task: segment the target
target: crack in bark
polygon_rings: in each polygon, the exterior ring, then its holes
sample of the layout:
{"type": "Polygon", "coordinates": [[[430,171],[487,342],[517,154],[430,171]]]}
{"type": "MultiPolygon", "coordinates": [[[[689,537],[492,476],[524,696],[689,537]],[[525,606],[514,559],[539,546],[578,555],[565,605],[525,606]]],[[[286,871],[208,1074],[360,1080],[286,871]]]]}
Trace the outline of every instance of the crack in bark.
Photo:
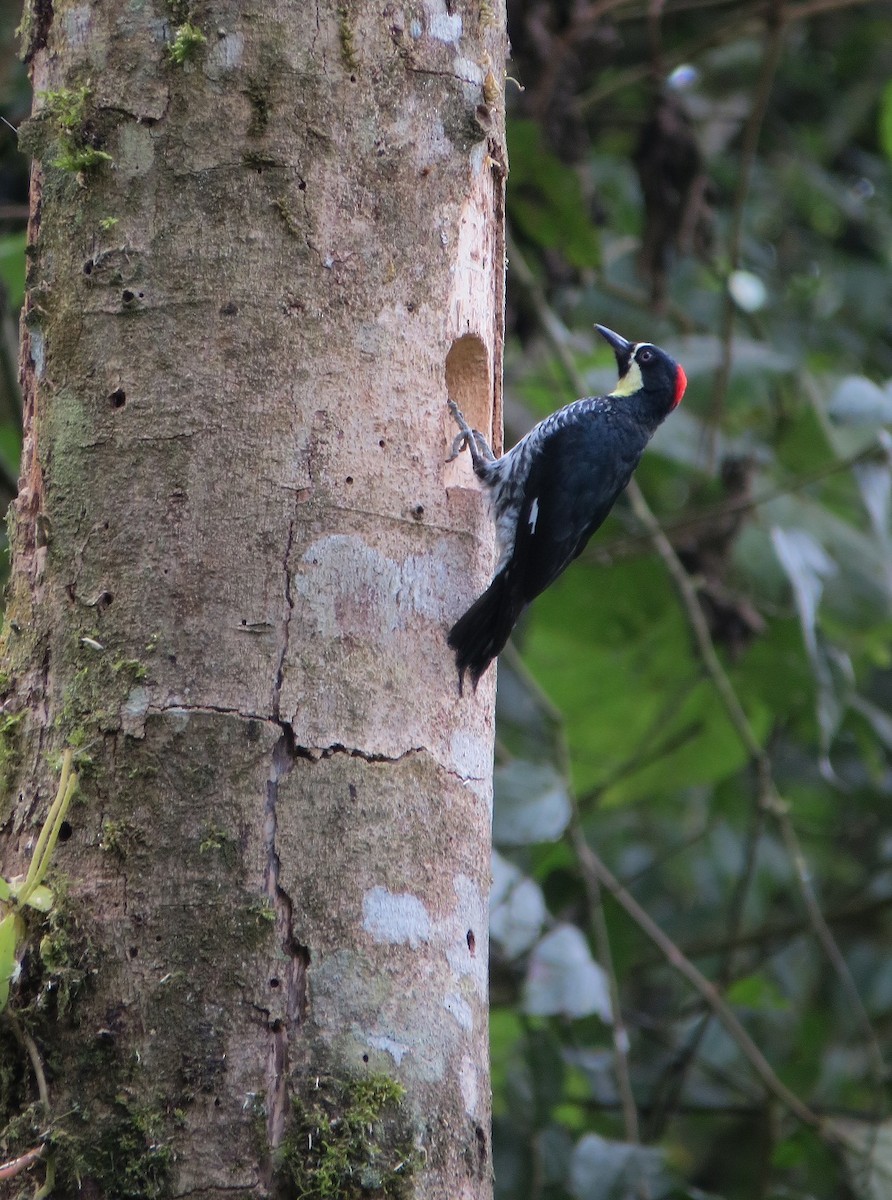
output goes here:
{"type": "Polygon", "coordinates": [[[284,1003],[284,1018],[277,1017],[267,1022],[271,1037],[267,1061],[267,1135],[270,1148],[275,1149],[283,1140],[289,1108],[288,1079],[289,1060],[288,1047],[290,1031],[299,1029],[306,1017],[307,970],[310,962],[310,951],[294,937],[292,899],[280,884],[281,864],[277,846],[278,800],[279,782],[292,771],[295,759],[292,735],[288,726],[282,723],[282,736],[273,750],[270,776],[268,780],[265,810],[264,837],[267,858],[264,876],[265,889],[273,907],[277,937],[284,959],[284,969],[279,973],[284,1003]]]}
{"type": "Polygon", "coordinates": [[[314,747],[294,746],[294,756],[314,762],[330,758],[341,754],[372,763],[397,763],[414,754],[428,753],[427,748],[422,746],[411,747],[395,756],[348,747],[340,743],[334,743],[326,747],[314,747]]]}
{"type": "Polygon", "coordinates": [[[408,64],[406,68],[410,73],[445,78],[453,79],[460,83],[478,87],[482,87],[482,80],[468,78],[457,74],[453,71],[425,67],[408,64]]]}
{"type": "Polygon", "coordinates": [[[281,724],[281,694],[289,645],[291,619],[294,611],[294,601],[291,582],[290,560],[294,539],[295,523],[293,519],[289,523],[285,552],[283,558],[285,614],[283,626],[282,641],[275,677],[272,704],[273,718],[281,724]]]}
{"type": "MultiPolygon", "coordinates": [[[[394,755],[371,751],[336,743],[326,746],[302,746],[294,743],[292,726],[289,721],[280,717],[230,707],[204,704],[172,703],[163,705],[151,704],[146,711],[146,717],[175,713],[217,714],[237,717],[242,720],[274,725],[279,728],[288,745],[288,752],[293,760],[302,760],[314,763],[341,755],[352,757],[370,763],[398,763],[411,756],[418,754],[428,754],[435,759],[444,772],[462,782],[482,782],[484,777],[463,774],[438,759],[427,746],[414,746],[394,755]]],[[[274,703],[278,704],[279,696],[274,694],[274,703]]]]}
{"type": "Polygon", "coordinates": [[[253,721],[281,725],[278,721],[268,714],[245,711],[239,708],[220,705],[173,702],[164,704],[149,704],[145,711],[146,718],[172,713],[199,714],[213,714],[233,716],[246,721],[253,721]]]}
{"type": "Polygon", "coordinates": [[[295,745],[293,749],[295,757],[315,763],[339,755],[344,755],[371,763],[384,763],[395,764],[415,755],[426,754],[433,758],[442,771],[463,783],[476,782],[483,782],[483,777],[464,775],[440,761],[428,747],[422,746],[411,747],[395,755],[366,751],[358,748],[348,747],[338,742],[326,747],[308,747],[295,745]]]}
{"type": "Polygon", "coordinates": [[[290,570],[290,559],[294,538],[294,519],[289,522],[285,551],[283,557],[285,609],[281,645],[273,684],[272,707],[273,718],[281,730],[281,735],[273,749],[265,803],[264,838],[266,853],[264,884],[275,915],[275,928],[285,965],[280,978],[284,1003],[284,1018],[275,1018],[266,1022],[271,1035],[268,1052],[266,1076],[267,1104],[267,1138],[269,1147],[274,1150],[283,1141],[289,1109],[288,1075],[289,1069],[289,1038],[291,1031],[299,1029],[305,1020],[307,997],[307,973],[310,962],[310,950],[298,941],[294,933],[292,900],[281,884],[281,862],[277,846],[279,783],[292,771],[297,757],[292,726],[281,718],[281,694],[290,638],[290,624],[294,609],[290,570]]]}

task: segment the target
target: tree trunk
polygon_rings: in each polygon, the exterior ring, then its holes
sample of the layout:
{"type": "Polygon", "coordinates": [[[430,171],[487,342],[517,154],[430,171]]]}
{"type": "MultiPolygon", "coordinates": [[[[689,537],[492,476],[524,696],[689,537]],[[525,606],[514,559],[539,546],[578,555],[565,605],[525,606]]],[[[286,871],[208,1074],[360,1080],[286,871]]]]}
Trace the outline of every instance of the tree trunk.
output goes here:
{"type": "Polygon", "coordinates": [[[24,871],[57,783],[59,751],[74,746],[81,787],[52,862],[67,884],[43,927],[33,922],[0,1051],[0,1119],[4,1160],[49,1141],[36,1168],[15,1178],[23,1196],[54,1169],[56,1197],[399,1195],[456,1199],[490,1195],[486,982],[493,680],[461,699],[444,632],[485,582],[491,562],[491,526],[465,463],[444,464],[451,437],[447,393],[481,429],[500,426],[504,7],[342,3],[129,4],[32,0],[23,28],[38,101],[22,142],[35,155],[23,356],[26,431],[21,488],[12,519],[13,568],[4,641],[5,700],[0,756],[10,798],[1,811],[4,877],[24,871]],[[28,1038],[41,1056],[51,1111],[40,1106],[28,1038]]]}

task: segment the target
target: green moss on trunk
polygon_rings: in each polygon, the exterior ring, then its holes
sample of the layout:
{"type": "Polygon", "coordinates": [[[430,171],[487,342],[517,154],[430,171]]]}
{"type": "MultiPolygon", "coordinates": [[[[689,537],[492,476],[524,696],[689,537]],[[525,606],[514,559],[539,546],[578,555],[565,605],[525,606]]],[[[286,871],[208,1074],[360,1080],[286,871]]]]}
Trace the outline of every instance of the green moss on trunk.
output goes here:
{"type": "Polygon", "coordinates": [[[279,1174],[282,1180],[293,1185],[296,1195],[311,1200],[346,1200],[363,1197],[403,1197],[409,1195],[409,1184],[419,1162],[419,1152],[414,1144],[410,1121],[403,1104],[405,1090],[398,1082],[383,1073],[349,1078],[319,1077],[308,1081],[304,1099],[295,1102],[293,1119],[280,1150],[279,1174]]]}

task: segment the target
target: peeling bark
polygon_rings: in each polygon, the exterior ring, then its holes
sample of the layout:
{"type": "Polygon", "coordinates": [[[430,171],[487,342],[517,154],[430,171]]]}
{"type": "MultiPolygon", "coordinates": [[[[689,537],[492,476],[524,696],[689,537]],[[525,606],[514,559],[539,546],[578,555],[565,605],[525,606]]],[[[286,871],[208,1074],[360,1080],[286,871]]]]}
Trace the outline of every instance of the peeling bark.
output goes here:
{"type": "Polygon", "coordinates": [[[13,567],[3,641],[4,693],[4,769],[13,791],[0,809],[1,873],[23,871],[54,789],[52,756],[69,743],[79,751],[81,795],[53,864],[70,881],[59,921],[69,939],[68,975],[30,943],[16,1005],[47,1063],[52,1113],[40,1113],[26,1067],[0,1084],[5,1161],[30,1152],[50,1128],[59,1196],[294,1197],[321,1185],[318,1128],[342,1140],[350,1170],[335,1193],[485,1200],[491,1193],[486,983],[493,677],[462,701],[444,632],[486,581],[492,558],[491,527],[467,464],[449,463],[448,395],[487,433],[501,429],[503,116],[504,11],[492,6],[317,4],[314,11],[272,0],[254,10],[228,0],[189,13],[205,38],[182,64],[168,54],[186,6],[32,0],[23,32],[38,101],[23,141],[35,155],[22,354],[26,424],[21,485],[11,520],[13,567]],[[57,108],[78,102],[78,118],[64,127],[57,108]]]}

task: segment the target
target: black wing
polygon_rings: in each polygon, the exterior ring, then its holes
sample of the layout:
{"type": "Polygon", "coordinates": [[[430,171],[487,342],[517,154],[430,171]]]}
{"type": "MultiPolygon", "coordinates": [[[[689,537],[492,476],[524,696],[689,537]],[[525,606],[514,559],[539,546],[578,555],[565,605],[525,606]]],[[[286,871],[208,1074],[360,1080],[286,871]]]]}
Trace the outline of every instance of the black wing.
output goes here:
{"type": "Polygon", "coordinates": [[[646,445],[647,435],[627,426],[618,428],[602,413],[592,413],[566,424],[544,438],[532,462],[524,490],[511,565],[512,573],[516,573],[515,586],[526,604],[546,589],[583,550],[589,539],[606,518],[622,490],[626,487],[646,445]]]}

